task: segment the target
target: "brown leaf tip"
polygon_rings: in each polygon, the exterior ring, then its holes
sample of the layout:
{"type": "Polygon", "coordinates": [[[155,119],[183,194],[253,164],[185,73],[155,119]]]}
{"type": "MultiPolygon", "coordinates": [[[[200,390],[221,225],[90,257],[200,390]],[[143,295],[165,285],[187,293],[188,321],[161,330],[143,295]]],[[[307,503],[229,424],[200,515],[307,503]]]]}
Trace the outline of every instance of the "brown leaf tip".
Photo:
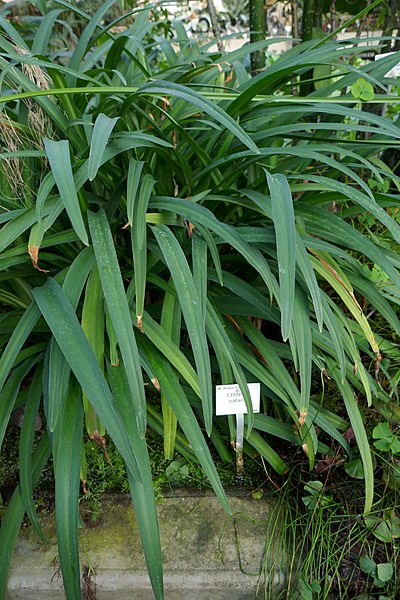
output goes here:
{"type": "Polygon", "coordinates": [[[160,391],[160,385],[158,379],[155,377],[151,379],[151,381],[155,388],[159,391],[160,391]]]}
{"type": "Polygon", "coordinates": [[[50,271],[43,269],[41,269],[38,264],[39,248],[39,246],[28,246],[28,252],[30,256],[32,263],[33,267],[39,271],[44,273],[48,273],[50,271]]]}
{"type": "Polygon", "coordinates": [[[300,428],[304,425],[308,413],[306,412],[300,412],[298,422],[300,428]]]}

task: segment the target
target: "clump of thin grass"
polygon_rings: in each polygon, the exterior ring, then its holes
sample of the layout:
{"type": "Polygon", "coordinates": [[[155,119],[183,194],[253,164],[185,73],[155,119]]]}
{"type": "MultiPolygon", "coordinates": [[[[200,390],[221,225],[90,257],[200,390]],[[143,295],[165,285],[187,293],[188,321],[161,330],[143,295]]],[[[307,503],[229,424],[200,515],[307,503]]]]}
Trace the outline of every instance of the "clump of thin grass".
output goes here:
{"type": "MultiPolygon", "coordinates": [[[[301,466],[296,465],[285,482],[271,493],[271,508],[269,522],[266,533],[265,558],[259,581],[258,598],[286,600],[346,600],[358,597],[363,598],[379,589],[382,594],[395,598],[399,592],[400,555],[396,539],[385,543],[376,538],[362,516],[362,486],[354,486],[354,480],[345,477],[340,469],[325,480],[314,506],[306,508],[307,494],[304,488],[305,474],[301,466]],[[378,564],[391,563],[394,571],[393,577],[379,588],[377,583],[361,569],[360,560],[366,556],[378,564]],[[300,468],[303,474],[299,478],[300,468]]],[[[398,503],[397,492],[379,485],[376,502],[370,516],[379,516],[395,510],[398,503]]],[[[309,474],[309,478],[315,478],[315,474],[309,474]]]]}
{"type": "Polygon", "coordinates": [[[24,177],[23,176],[23,162],[20,156],[7,156],[8,153],[14,153],[24,147],[23,137],[10,119],[4,112],[0,118],[0,138],[1,150],[3,154],[1,162],[1,167],[15,197],[19,198],[23,196],[24,177]]]}

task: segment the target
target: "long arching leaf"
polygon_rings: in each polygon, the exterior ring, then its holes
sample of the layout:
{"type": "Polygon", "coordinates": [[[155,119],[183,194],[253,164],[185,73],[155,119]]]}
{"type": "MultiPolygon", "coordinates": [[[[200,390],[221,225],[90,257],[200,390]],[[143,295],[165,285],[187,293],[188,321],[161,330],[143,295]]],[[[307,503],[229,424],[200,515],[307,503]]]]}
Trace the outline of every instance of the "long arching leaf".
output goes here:
{"type": "Polygon", "coordinates": [[[137,347],[131,323],[129,308],[115,249],[108,221],[104,211],[96,213],[89,212],[89,227],[93,241],[93,245],[101,283],[105,300],[118,342],[124,363],[132,396],[135,400],[136,414],[140,435],[144,437],[146,426],[146,401],[144,393],[144,386],[137,347]]]}
{"type": "Polygon", "coordinates": [[[62,290],[53,279],[49,279],[43,288],[34,288],[33,295],[61,350],[81,386],[120,452],[132,474],[140,480],[140,468],[137,462],[123,421],[113,402],[112,395],[92,349],[79,323],[75,312],[62,290]]]}
{"type": "Polygon", "coordinates": [[[163,257],[170,271],[175,287],[192,346],[195,361],[199,379],[204,419],[207,433],[211,435],[212,425],[212,402],[211,369],[202,309],[200,301],[189,266],[180,245],[171,231],[165,226],[153,227],[153,231],[162,252],[163,257]]]}

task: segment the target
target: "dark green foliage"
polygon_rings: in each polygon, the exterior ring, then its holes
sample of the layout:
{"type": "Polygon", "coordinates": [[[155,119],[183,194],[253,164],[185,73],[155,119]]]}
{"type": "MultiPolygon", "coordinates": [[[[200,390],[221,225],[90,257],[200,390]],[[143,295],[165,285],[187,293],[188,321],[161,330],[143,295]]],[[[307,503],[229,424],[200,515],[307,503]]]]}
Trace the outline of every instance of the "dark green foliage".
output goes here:
{"type": "MultiPolygon", "coordinates": [[[[230,510],[204,431],[223,461],[230,462],[235,429],[232,419],[214,417],[213,385],[237,381],[249,405],[247,382],[261,382],[262,413],[248,416],[245,451],[256,453],[281,475],[289,469],[287,445],[306,454],[311,470],[320,452],[327,453],[334,439],[348,460],[360,457],[365,481],[364,512],[370,511],[373,501],[374,469],[367,432],[356,396],[379,408],[392,406],[390,373],[383,370],[382,351],[398,356],[395,344],[375,331],[368,314],[375,308],[398,334],[399,262],[397,254],[355,224],[358,215],[372,215],[394,245],[400,242],[400,226],[387,210],[397,199],[398,178],[380,159],[381,150],[399,147],[399,128],[390,119],[361,110],[363,99],[350,93],[360,77],[375,84],[375,104],[397,104],[397,96],[388,96],[385,74],[399,59],[391,57],[355,68],[351,65],[360,48],[330,41],[298,45],[251,79],[240,61],[263,43],[224,54],[196,45],[177,23],[177,41],[153,39],[154,27],[146,11],[136,10],[121,30],[103,22],[111,0],[91,16],[79,11],[83,30],[72,52],[61,59],[44,45],[55,25],[54,13],[40,14],[31,38],[24,40],[13,23],[3,18],[0,65],[3,71],[0,128],[3,149],[0,179],[0,303],[0,435],[5,433],[13,408],[28,401],[24,390],[33,376],[38,383],[54,464],[56,484],[56,517],[60,533],[72,522],[59,556],[73,556],[71,564],[61,567],[69,599],[77,593],[79,565],[77,537],[78,472],[86,480],[84,454],[81,450],[84,412],[88,434],[103,446],[105,428],[124,459],[155,596],[162,599],[161,557],[149,461],[145,444],[146,424],[165,437],[169,456],[174,449],[199,462],[226,510],[230,510]],[[311,381],[317,374],[333,380],[339,392],[337,405],[326,408],[322,399],[310,396],[311,381]],[[319,91],[306,98],[291,95],[292,86],[301,91],[300,75],[311,70],[319,91]],[[376,268],[394,287],[376,287],[370,271],[376,268]],[[351,423],[358,449],[354,451],[343,435],[351,423]],[[378,380],[381,367],[389,382],[382,387],[378,380]]],[[[25,432],[21,488],[27,509],[35,521],[28,495],[35,482],[26,482],[32,436],[25,432]]],[[[0,551],[19,527],[20,499],[13,533],[0,531],[0,551]]],[[[0,580],[5,581],[9,560],[0,563],[0,580]]],[[[34,427],[33,409],[27,421],[34,427]]]]}

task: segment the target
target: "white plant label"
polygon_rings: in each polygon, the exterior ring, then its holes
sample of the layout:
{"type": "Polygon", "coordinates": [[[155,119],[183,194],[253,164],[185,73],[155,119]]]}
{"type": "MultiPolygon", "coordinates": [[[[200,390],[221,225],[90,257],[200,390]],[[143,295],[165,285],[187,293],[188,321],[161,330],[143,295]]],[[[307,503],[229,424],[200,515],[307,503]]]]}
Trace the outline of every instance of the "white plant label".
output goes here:
{"type": "MultiPolygon", "coordinates": [[[[400,76],[400,63],[398,63],[389,71],[387,72],[385,76],[388,77],[396,77],[400,76]]],[[[391,52],[382,54],[375,56],[375,60],[380,60],[378,59],[384,58],[390,55],[394,54],[394,52],[391,52]]]]}
{"type": "MultiPolygon", "coordinates": [[[[227,385],[220,385],[216,386],[216,416],[235,414],[247,414],[247,408],[242,393],[238,384],[231,384],[227,385]]],[[[260,413],[260,383],[249,383],[248,386],[252,402],[254,413],[260,413]]]]}

